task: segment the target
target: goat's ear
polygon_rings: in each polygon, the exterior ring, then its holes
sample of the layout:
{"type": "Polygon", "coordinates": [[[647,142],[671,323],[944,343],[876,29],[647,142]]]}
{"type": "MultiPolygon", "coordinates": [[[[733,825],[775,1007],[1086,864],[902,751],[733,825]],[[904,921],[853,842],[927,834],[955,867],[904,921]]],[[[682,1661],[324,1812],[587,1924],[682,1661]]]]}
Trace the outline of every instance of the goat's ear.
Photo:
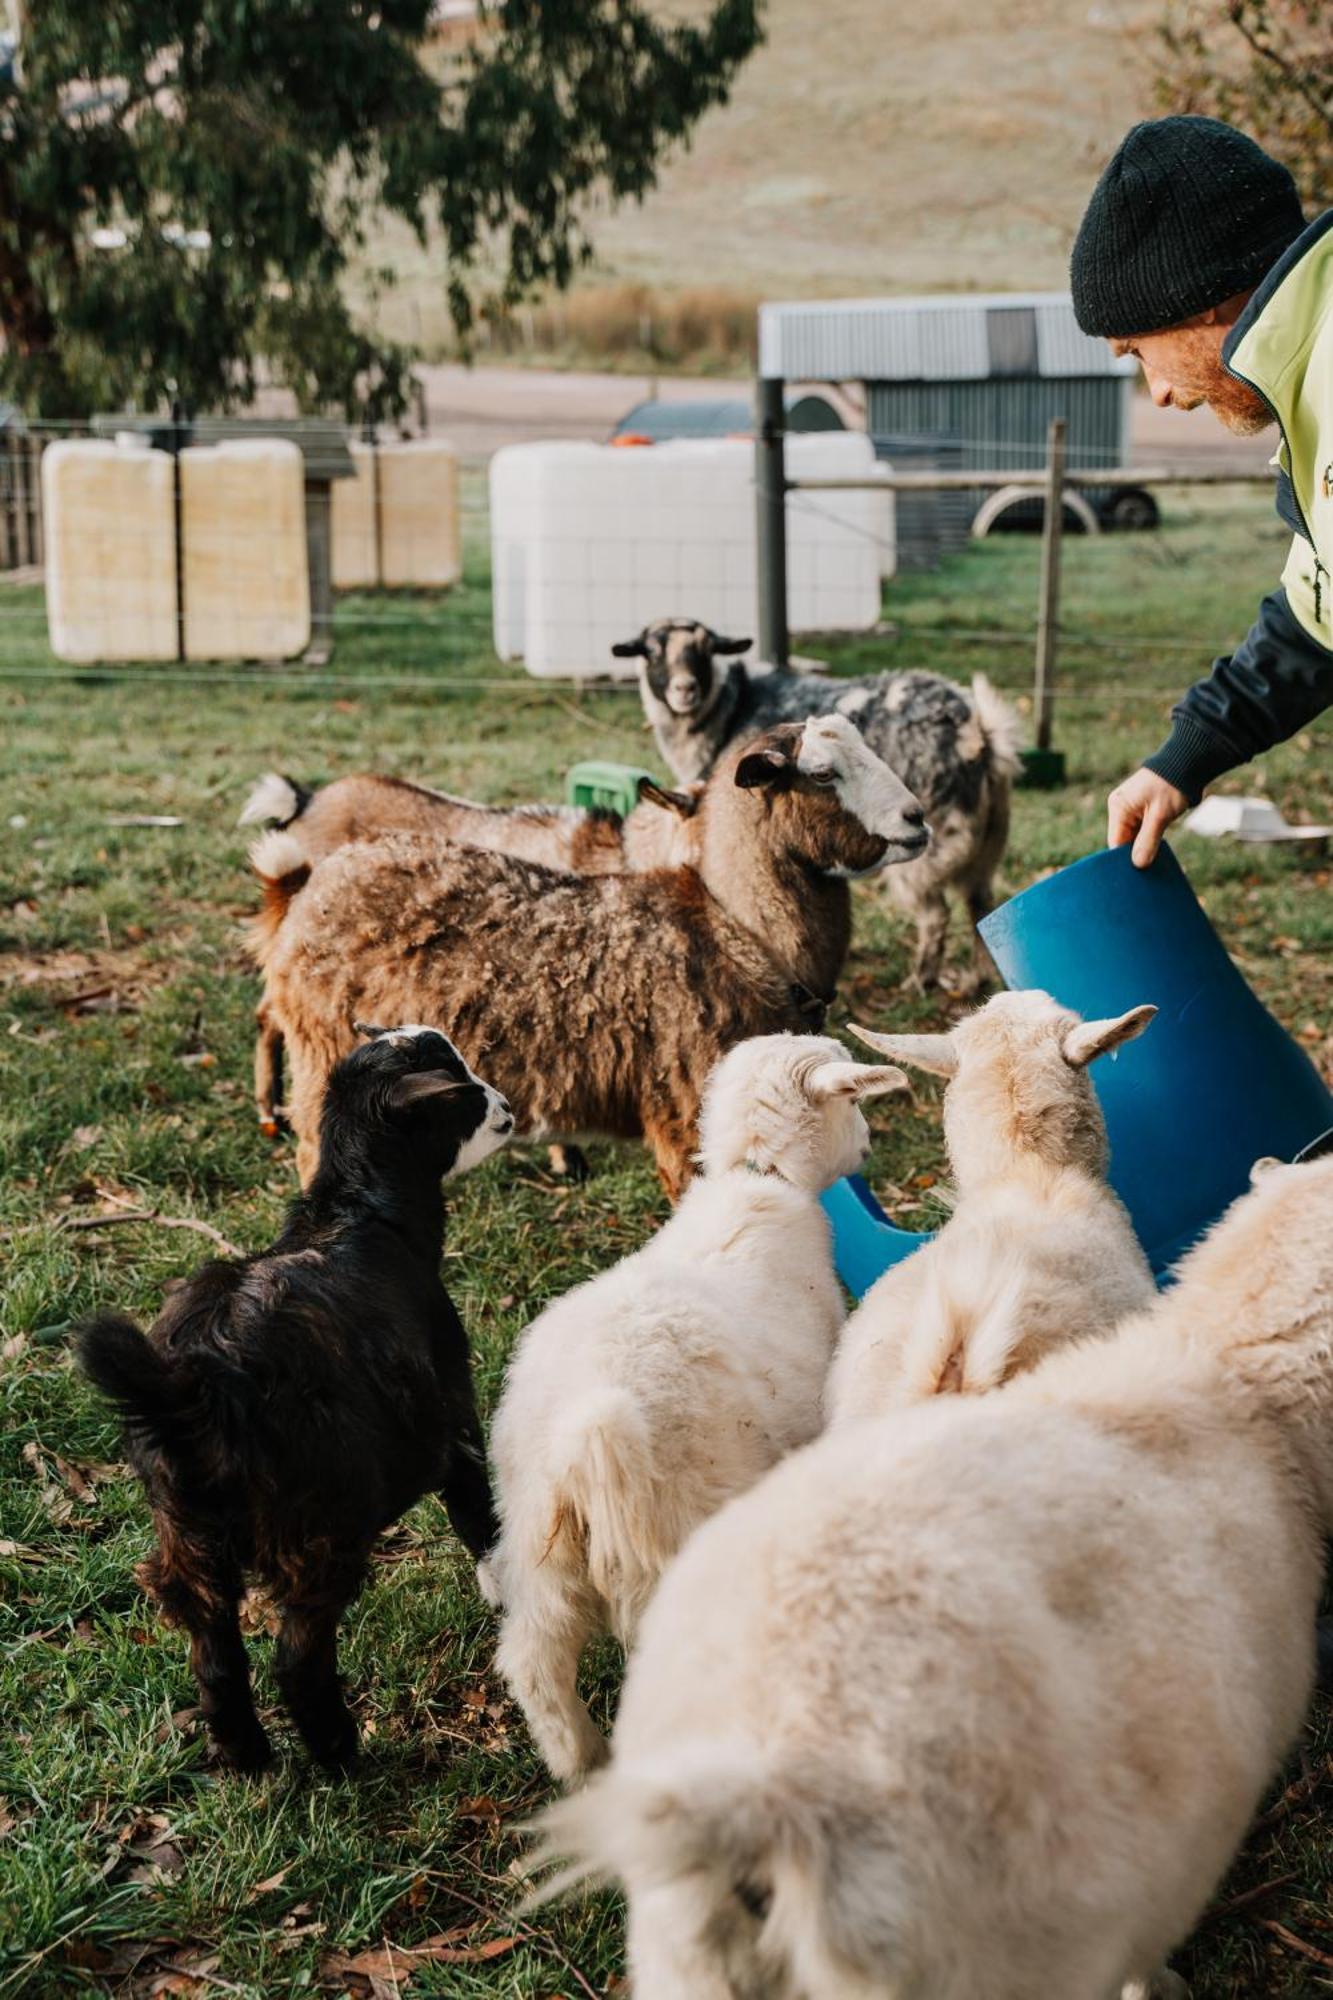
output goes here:
{"type": "Polygon", "coordinates": [[[833,1059],[818,1066],[809,1077],[807,1087],[810,1096],[815,1103],[839,1096],[858,1099],[894,1093],[910,1093],[910,1082],[901,1070],[891,1065],[871,1065],[833,1059]]]}
{"type": "Polygon", "coordinates": [[[788,783],[795,772],[796,766],[790,755],[778,746],[770,744],[746,753],[736,765],[734,781],[739,788],[754,788],[788,783]]]}
{"type": "Polygon", "coordinates": [[[390,1031],[386,1028],[356,1019],[352,1024],[354,1031],[362,1037],[372,1039],[381,1037],[390,1031]]]}
{"type": "Polygon", "coordinates": [[[407,1109],[426,1101],[450,1097],[468,1087],[442,1071],[421,1071],[407,1074],[396,1080],[389,1088],[387,1095],[389,1104],[396,1109],[407,1109]]]}
{"type": "Polygon", "coordinates": [[[744,653],[751,648],[754,640],[750,637],[729,637],[710,635],[710,651],[715,655],[730,655],[744,653]]]}
{"type": "Polygon", "coordinates": [[[1270,1174],[1285,1164],[1277,1156],[1264,1156],[1255,1160],[1250,1170],[1249,1178],[1251,1186],[1259,1184],[1270,1174]]]}
{"type": "Polygon", "coordinates": [[[946,1078],[954,1075],[958,1067],[957,1052],[951,1036],[938,1034],[882,1034],[849,1022],[849,1031],[869,1046],[892,1057],[897,1061],[946,1078]]]}
{"type": "Polygon", "coordinates": [[[1159,1011],[1155,1006],[1145,1004],[1132,1009],[1119,1017],[1080,1023],[1068,1032],[1063,1043],[1063,1053],[1066,1061],[1075,1068],[1085,1067],[1093,1060],[1141,1034],[1159,1011]]]}
{"type": "Polygon", "coordinates": [[[687,819],[693,817],[697,811],[702,788],[686,792],[664,788],[648,777],[641,777],[638,782],[638,798],[641,803],[649,803],[687,819]]]}
{"type": "Polygon", "coordinates": [[[610,649],[614,657],[625,658],[646,657],[648,650],[644,636],[641,634],[634,639],[613,643],[610,649]]]}

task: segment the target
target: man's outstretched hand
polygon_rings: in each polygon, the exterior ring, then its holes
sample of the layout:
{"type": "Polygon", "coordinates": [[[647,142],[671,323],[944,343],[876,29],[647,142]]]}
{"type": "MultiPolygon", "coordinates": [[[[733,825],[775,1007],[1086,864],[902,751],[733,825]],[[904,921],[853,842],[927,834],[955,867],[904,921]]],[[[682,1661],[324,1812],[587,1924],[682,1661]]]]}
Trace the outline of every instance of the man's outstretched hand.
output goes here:
{"type": "Polygon", "coordinates": [[[1116,847],[1133,841],[1132,860],[1137,867],[1146,867],[1154,860],[1165,830],[1189,808],[1189,800],[1174,786],[1145,766],[1136,772],[1110,794],[1108,800],[1108,846],[1116,847]]]}

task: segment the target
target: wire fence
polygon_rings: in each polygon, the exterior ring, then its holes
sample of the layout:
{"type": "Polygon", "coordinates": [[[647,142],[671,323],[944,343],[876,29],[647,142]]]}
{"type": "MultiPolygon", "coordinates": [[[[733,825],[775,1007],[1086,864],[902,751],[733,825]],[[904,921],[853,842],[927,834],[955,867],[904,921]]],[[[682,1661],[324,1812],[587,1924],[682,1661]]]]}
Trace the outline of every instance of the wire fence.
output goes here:
{"type": "MultiPolygon", "coordinates": [[[[326,692],[539,695],[544,688],[582,689],[582,674],[516,672],[503,645],[488,669],[488,606],[478,585],[493,554],[496,590],[503,590],[504,553],[494,538],[484,460],[450,461],[444,447],[426,477],[427,455],[414,447],[401,456],[411,473],[398,486],[393,447],[378,456],[334,425],[319,430],[323,460],[294,424],[276,441],[303,451],[299,476],[280,452],[265,459],[260,429],[200,427],[174,451],[116,447],[113,428],[171,428],[143,419],[45,421],[0,433],[0,581],[46,585],[44,594],[0,587],[0,678],[19,686],[105,681],[173,687],[252,687],[326,692]],[[41,464],[52,444],[97,441],[86,472],[41,464]],[[112,636],[120,635],[121,658],[97,656],[107,628],[88,633],[90,601],[111,607],[112,636]],[[464,581],[463,591],[444,594],[428,580],[444,567],[464,581]],[[358,642],[356,659],[330,660],[334,638],[358,642]],[[388,543],[393,543],[389,577],[427,579],[384,589],[388,543]],[[212,487],[202,476],[209,451],[217,461],[212,487]]],[[[659,612],[693,614],[681,597],[679,548],[698,537],[703,494],[690,515],[667,513],[627,556],[621,543],[598,551],[596,525],[547,534],[541,559],[555,578],[548,601],[556,610],[590,594],[623,588],[627,602],[653,591],[659,612]]],[[[1074,620],[1060,623],[1061,644],[1123,660],[1125,678],[1061,688],[1061,699],[1161,701],[1164,690],[1139,678],[1159,653],[1207,657],[1235,643],[1236,632],[1185,636],[1179,630],[1118,636],[1074,620]]],[[[891,570],[898,545],[888,518],[839,493],[791,492],[787,508],[808,531],[812,565],[859,543],[875,558],[872,619],[882,614],[878,575],[891,570]]],[[[984,650],[1002,685],[1022,686],[1021,655],[1031,650],[1035,626],[962,623],[947,614],[937,620],[917,617],[877,636],[929,654],[984,650]]],[[[706,533],[717,573],[731,569],[749,594],[743,624],[753,616],[753,473],[746,473],[742,508],[716,515],[706,533]]],[[[1033,485],[1045,477],[1027,445],[1013,444],[1033,485]]],[[[632,678],[596,685],[633,693],[632,678]]],[[[643,622],[626,614],[624,637],[643,622]]]]}

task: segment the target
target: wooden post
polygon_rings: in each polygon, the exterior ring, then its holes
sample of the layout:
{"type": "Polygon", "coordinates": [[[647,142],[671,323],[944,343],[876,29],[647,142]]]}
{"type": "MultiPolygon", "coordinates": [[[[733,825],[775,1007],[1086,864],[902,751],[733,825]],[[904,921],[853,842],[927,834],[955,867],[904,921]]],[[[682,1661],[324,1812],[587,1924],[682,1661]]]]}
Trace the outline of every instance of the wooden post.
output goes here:
{"type": "Polygon", "coordinates": [[[1051,747],[1055,676],[1058,653],[1060,570],[1063,518],[1063,494],[1066,442],[1066,420],[1062,417],[1052,418],[1048,431],[1044,517],[1034,685],[1034,708],[1037,750],[1047,753],[1051,747]]]}
{"type": "Polygon", "coordinates": [[[785,412],[784,381],[760,376],[757,383],[755,465],[758,582],[758,648],[760,661],[782,670],[788,666],[790,652],[787,607],[786,538],[785,412]]]}
{"type": "Polygon", "coordinates": [[[0,569],[11,570],[17,566],[16,543],[13,509],[14,472],[13,468],[14,456],[12,438],[7,432],[0,441],[0,569]]]}
{"type": "Polygon", "coordinates": [[[45,558],[44,539],[44,522],[41,493],[41,460],[44,447],[39,436],[28,439],[26,474],[30,522],[31,559],[36,566],[43,567],[45,558]]]}

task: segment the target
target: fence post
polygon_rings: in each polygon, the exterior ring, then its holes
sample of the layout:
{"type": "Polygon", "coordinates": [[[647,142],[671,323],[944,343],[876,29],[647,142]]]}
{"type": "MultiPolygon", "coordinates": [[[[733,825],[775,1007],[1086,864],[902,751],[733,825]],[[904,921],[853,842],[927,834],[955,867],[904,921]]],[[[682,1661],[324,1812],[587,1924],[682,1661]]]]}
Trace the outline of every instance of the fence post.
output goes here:
{"type": "Polygon", "coordinates": [[[779,668],[787,668],[790,654],[787,610],[785,430],[784,382],[781,378],[759,377],[756,386],[756,428],[755,465],[758,583],[758,647],[760,660],[779,668]]]}
{"type": "Polygon", "coordinates": [[[1055,675],[1058,651],[1059,604],[1066,432],[1066,418],[1054,417],[1048,428],[1045,499],[1034,686],[1034,705],[1037,751],[1049,753],[1051,746],[1055,675]]]}

